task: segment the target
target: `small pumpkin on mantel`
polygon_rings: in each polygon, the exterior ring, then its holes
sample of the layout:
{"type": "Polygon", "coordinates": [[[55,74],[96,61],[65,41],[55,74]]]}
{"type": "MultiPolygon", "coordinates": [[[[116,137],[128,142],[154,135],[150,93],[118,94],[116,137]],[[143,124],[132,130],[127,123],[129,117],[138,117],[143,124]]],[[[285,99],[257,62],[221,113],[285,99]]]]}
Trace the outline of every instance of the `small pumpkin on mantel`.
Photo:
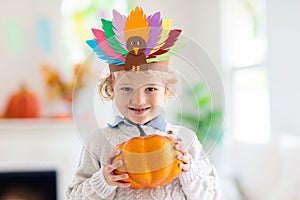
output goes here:
{"type": "Polygon", "coordinates": [[[174,148],[175,144],[173,138],[166,136],[156,135],[141,136],[132,138],[131,139],[118,145],[117,148],[122,152],[113,159],[113,163],[122,160],[124,164],[113,172],[116,174],[128,173],[129,178],[123,180],[123,182],[128,182],[131,184],[130,188],[135,189],[146,189],[154,188],[160,186],[166,185],[178,176],[182,171],[178,164],[183,162],[177,159],[177,155],[182,154],[174,148]]]}
{"type": "Polygon", "coordinates": [[[24,85],[22,85],[18,91],[10,96],[4,115],[4,118],[36,118],[40,116],[40,104],[39,100],[34,92],[29,89],[24,85]]]}

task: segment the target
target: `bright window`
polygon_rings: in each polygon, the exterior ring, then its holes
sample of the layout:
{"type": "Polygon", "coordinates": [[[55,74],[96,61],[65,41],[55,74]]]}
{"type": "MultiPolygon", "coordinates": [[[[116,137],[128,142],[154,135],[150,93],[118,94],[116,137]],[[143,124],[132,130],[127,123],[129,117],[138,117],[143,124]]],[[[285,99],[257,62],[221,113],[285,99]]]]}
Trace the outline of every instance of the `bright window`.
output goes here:
{"type": "Polygon", "coordinates": [[[232,96],[233,104],[232,108],[233,130],[235,139],[240,141],[253,142],[265,142],[269,140],[270,135],[269,106],[268,87],[267,80],[267,76],[264,67],[260,66],[253,67],[240,69],[233,72],[232,89],[232,96]]]}
{"type": "Polygon", "coordinates": [[[227,43],[225,45],[226,57],[226,63],[229,67],[230,74],[231,96],[232,129],[234,138],[239,141],[248,142],[265,142],[269,140],[270,136],[270,123],[269,108],[268,85],[268,78],[264,64],[265,52],[265,13],[263,0],[228,0],[228,4],[225,11],[227,18],[225,25],[227,43]]]}

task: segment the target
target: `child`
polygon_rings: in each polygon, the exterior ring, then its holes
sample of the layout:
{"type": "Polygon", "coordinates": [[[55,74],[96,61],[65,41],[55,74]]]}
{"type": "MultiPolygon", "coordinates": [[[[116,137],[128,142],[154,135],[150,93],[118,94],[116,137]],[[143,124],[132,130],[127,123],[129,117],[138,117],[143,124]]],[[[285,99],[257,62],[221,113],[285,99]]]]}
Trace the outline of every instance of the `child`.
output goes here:
{"type": "MultiPolygon", "coordinates": [[[[174,94],[174,87],[178,79],[169,71],[169,64],[168,60],[152,62],[147,62],[147,54],[144,47],[141,54],[139,49],[132,48],[129,46],[138,44],[145,45],[148,40],[143,37],[139,28],[138,34],[134,35],[131,30],[131,36],[126,39],[132,42],[126,42],[126,47],[129,55],[125,58],[125,62],[109,63],[110,72],[109,76],[101,80],[99,86],[99,90],[103,97],[112,100],[119,112],[114,122],[92,134],[86,143],[82,153],[80,162],[74,177],[73,183],[68,187],[67,194],[67,199],[103,199],[107,200],[122,199],[139,199],[146,200],[150,199],[169,200],[180,200],[187,199],[194,200],[198,199],[209,200],[220,199],[219,179],[214,168],[205,156],[201,145],[192,131],[186,128],[169,124],[165,118],[162,111],[166,99],[174,94]],[[130,184],[121,180],[128,178],[128,174],[115,175],[113,171],[124,164],[121,162],[112,163],[113,158],[120,154],[120,151],[116,149],[117,145],[134,137],[144,135],[149,135],[154,134],[169,136],[176,140],[176,150],[181,151],[183,155],[176,157],[183,162],[178,166],[182,169],[182,173],[167,185],[161,186],[151,189],[130,189],[130,184]],[[135,60],[135,56],[140,56],[135,60]]],[[[104,58],[99,49],[102,48],[99,39],[99,32],[93,31],[98,41],[97,49],[99,57],[104,58]]],[[[141,8],[136,8],[130,15],[128,19],[142,12],[141,8]]],[[[143,12],[138,18],[146,19],[143,12]]]]}

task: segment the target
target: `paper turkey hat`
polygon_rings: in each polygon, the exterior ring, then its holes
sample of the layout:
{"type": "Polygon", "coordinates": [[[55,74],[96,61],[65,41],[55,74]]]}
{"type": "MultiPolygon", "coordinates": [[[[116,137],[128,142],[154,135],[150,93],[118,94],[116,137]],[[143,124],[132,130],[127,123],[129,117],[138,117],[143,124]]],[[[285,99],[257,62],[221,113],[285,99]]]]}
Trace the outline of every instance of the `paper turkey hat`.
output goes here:
{"type": "Polygon", "coordinates": [[[109,65],[110,71],[113,72],[123,70],[129,71],[130,70],[136,71],[151,69],[165,71],[170,57],[178,52],[184,45],[185,41],[180,36],[182,30],[178,29],[171,29],[171,19],[163,20],[162,21],[160,11],[148,16],[147,17],[142,8],[137,6],[135,9],[133,9],[127,17],[114,10],[113,11],[113,17],[112,21],[107,20],[102,18],[101,21],[103,30],[96,29],[92,29],[95,38],[91,40],[86,41],[87,43],[93,50],[97,54],[99,58],[105,60],[109,65]],[[160,65],[156,65],[155,63],[160,63],[160,65]]]}

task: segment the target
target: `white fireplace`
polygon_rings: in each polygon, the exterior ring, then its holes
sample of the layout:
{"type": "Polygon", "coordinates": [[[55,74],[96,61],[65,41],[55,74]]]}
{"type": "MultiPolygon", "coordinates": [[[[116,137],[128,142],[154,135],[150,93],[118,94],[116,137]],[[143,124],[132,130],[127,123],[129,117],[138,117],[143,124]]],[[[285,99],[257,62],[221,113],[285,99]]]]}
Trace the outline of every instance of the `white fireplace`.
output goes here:
{"type": "Polygon", "coordinates": [[[58,200],[64,200],[65,198],[64,193],[67,186],[72,180],[72,176],[78,162],[82,146],[74,125],[72,120],[55,120],[49,119],[27,120],[17,120],[0,120],[0,173],[31,172],[52,171],[56,173],[57,195],[58,200]]]}

